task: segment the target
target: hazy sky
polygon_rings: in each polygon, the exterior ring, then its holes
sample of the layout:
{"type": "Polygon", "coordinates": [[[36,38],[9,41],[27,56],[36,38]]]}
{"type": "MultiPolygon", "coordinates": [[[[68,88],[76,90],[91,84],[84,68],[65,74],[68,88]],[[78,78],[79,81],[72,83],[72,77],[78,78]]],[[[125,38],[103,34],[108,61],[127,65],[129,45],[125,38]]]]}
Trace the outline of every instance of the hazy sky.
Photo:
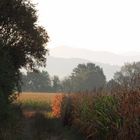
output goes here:
{"type": "Polygon", "coordinates": [[[35,0],[38,5],[37,7],[39,16],[39,22],[45,27],[49,34],[51,41],[49,44],[49,47],[67,46],[74,47],[78,47],[91,49],[97,51],[108,51],[117,53],[131,51],[140,51],[140,0],[35,0]]]}

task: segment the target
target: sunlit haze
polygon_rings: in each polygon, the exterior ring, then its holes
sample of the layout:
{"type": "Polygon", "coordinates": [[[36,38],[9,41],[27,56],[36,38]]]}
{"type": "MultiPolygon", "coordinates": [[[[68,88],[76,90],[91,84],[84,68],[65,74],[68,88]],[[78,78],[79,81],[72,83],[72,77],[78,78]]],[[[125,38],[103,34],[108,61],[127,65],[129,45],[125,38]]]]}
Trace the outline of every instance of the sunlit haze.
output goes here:
{"type": "Polygon", "coordinates": [[[38,12],[39,18],[39,23],[45,27],[50,37],[49,47],[69,46],[70,47],[87,48],[96,51],[107,51],[117,53],[122,53],[131,51],[135,52],[140,51],[140,0],[116,0],[118,1],[112,0],[34,0],[37,5],[38,12]]]}

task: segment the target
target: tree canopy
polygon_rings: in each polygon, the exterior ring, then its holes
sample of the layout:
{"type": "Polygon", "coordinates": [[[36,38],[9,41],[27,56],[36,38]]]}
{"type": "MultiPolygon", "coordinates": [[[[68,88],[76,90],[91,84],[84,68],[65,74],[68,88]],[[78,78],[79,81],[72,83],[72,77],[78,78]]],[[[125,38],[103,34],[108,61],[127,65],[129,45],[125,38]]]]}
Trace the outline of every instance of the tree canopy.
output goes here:
{"type": "Polygon", "coordinates": [[[33,4],[28,0],[1,0],[0,3],[0,74],[1,72],[0,81],[0,92],[4,94],[5,98],[9,101],[9,97],[15,90],[19,90],[20,84],[20,68],[24,67],[28,70],[34,70],[38,68],[36,67],[43,66],[44,66],[46,61],[46,55],[47,49],[45,48],[46,44],[48,41],[48,36],[44,28],[40,26],[37,25],[37,17],[35,8],[33,4]]]}
{"type": "Polygon", "coordinates": [[[88,64],[79,64],[73,71],[70,77],[68,78],[63,81],[63,85],[64,89],[67,89],[69,91],[87,91],[85,90],[90,91],[96,89],[98,89],[104,87],[104,86],[106,82],[106,78],[104,74],[102,69],[98,66],[94,65],[96,64],[90,63],[86,63],[88,64]]]}

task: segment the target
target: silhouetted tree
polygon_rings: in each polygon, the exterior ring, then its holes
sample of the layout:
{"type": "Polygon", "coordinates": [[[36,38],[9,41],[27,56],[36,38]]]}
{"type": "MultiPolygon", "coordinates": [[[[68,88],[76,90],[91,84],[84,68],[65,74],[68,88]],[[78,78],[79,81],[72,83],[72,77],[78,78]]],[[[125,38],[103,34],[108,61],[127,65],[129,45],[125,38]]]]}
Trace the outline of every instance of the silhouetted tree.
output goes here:
{"type": "Polygon", "coordinates": [[[12,96],[14,91],[19,91],[20,89],[20,72],[19,70],[23,67],[27,69],[28,70],[33,70],[37,69],[37,66],[44,66],[46,59],[45,57],[47,50],[45,47],[47,42],[48,42],[48,36],[45,30],[41,27],[37,25],[37,20],[36,11],[33,4],[28,0],[0,0],[0,93],[4,98],[7,103],[12,101],[12,96]]]}

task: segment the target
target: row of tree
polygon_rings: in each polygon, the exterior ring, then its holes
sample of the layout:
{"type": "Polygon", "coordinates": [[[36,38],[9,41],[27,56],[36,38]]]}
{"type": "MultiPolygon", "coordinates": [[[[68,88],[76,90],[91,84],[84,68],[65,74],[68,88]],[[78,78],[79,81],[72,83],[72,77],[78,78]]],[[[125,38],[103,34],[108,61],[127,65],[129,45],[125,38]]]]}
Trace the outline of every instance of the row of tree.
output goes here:
{"type": "Polygon", "coordinates": [[[61,86],[60,81],[58,76],[56,76],[50,77],[50,76],[47,71],[39,71],[37,72],[27,72],[27,74],[26,75],[22,75],[22,90],[27,92],[31,92],[29,91],[34,92],[59,92],[61,90],[61,86]]]}
{"type": "Polygon", "coordinates": [[[91,90],[100,88],[104,87],[105,83],[106,83],[106,79],[102,69],[98,66],[92,63],[87,63],[89,64],[80,64],[75,68],[70,76],[61,81],[60,81],[58,76],[55,76],[51,78],[47,71],[37,72],[29,72],[25,75],[22,76],[22,80],[23,84],[22,89],[23,91],[42,92],[46,92],[44,91],[51,92],[58,92],[62,91],[69,92],[76,91],[91,90]]]}
{"type": "Polygon", "coordinates": [[[109,92],[114,92],[118,90],[118,89],[127,90],[139,90],[140,88],[140,61],[136,63],[130,64],[126,64],[122,67],[120,71],[115,73],[113,79],[107,82],[104,74],[102,68],[99,67],[92,63],[83,64],[79,64],[73,71],[70,76],[60,81],[59,77],[55,76],[51,78],[48,73],[49,72],[44,71],[36,73],[37,72],[28,72],[27,75],[23,75],[22,77],[23,81],[23,85],[22,87],[23,91],[42,92],[69,92],[88,91],[99,90],[103,89],[109,92]]]}

